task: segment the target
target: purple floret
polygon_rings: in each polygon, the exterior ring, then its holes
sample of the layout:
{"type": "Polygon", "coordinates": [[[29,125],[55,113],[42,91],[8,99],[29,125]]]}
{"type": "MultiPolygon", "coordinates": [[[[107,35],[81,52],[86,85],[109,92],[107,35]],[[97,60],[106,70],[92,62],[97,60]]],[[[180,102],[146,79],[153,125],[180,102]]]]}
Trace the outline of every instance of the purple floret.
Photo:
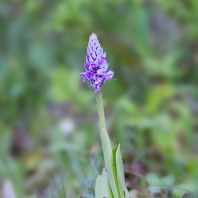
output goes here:
{"type": "Polygon", "coordinates": [[[93,34],[89,37],[89,41],[87,49],[86,62],[84,65],[86,72],[79,74],[84,78],[83,81],[84,83],[86,79],[88,81],[92,84],[89,85],[92,86],[95,90],[95,92],[93,93],[101,92],[101,88],[103,87],[106,80],[112,80],[112,79],[114,72],[110,70],[108,72],[108,66],[109,66],[108,62],[106,58],[106,53],[103,53],[103,48],[101,47],[97,37],[96,34],[92,33],[93,34]]]}

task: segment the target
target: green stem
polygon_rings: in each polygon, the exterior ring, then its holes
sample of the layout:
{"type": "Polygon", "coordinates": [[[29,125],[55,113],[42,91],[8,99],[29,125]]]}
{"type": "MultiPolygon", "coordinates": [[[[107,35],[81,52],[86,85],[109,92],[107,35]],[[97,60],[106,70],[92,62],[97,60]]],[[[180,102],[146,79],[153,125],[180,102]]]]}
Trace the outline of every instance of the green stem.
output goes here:
{"type": "Polygon", "coordinates": [[[97,92],[97,97],[98,111],[99,117],[101,131],[103,128],[106,129],[105,117],[103,105],[102,93],[100,91],[98,94],[97,92]]]}
{"type": "Polygon", "coordinates": [[[102,146],[104,158],[105,166],[106,168],[108,181],[114,198],[126,198],[130,197],[126,193],[128,192],[125,186],[124,175],[123,168],[123,164],[119,144],[113,151],[111,145],[111,144],[106,127],[104,109],[103,104],[102,93],[100,92],[98,93],[97,94],[97,100],[98,110],[100,125],[101,130],[100,131],[102,146]]]}
{"type": "Polygon", "coordinates": [[[120,195],[118,189],[119,189],[117,179],[116,169],[115,165],[116,163],[114,159],[110,141],[106,128],[105,117],[103,105],[102,94],[100,91],[98,94],[97,92],[97,98],[98,110],[100,125],[101,130],[100,131],[102,145],[103,153],[104,157],[105,165],[107,172],[108,180],[111,187],[112,193],[113,193],[115,198],[120,198],[120,195]]]}

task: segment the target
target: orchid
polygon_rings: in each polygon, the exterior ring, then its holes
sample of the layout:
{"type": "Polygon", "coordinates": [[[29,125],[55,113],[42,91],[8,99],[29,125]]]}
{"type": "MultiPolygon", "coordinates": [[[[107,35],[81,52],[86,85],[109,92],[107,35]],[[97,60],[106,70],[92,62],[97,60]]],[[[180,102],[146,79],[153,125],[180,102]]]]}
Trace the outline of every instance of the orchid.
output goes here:
{"type": "Polygon", "coordinates": [[[95,198],[129,198],[129,194],[125,184],[123,164],[120,147],[120,144],[117,144],[115,148],[112,150],[110,139],[106,127],[104,108],[103,105],[102,92],[101,88],[103,87],[106,80],[112,80],[114,72],[108,69],[109,65],[106,57],[106,53],[103,52],[103,48],[101,47],[96,34],[93,33],[89,38],[88,48],[87,49],[86,62],[84,65],[86,72],[80,74],[84,79],[83,81],[87,80],[92,84],[90,84],[95,90],[96,97],[97,99],[99,120],[100,124],[100,131],[103,153],[104,157],[105,167],[102,174],[97,177],[95,187],[95,198]]]}
{"type": "Polygon", "coordinates": [[[114,72],[110,70],[108,70],[109,64],[106,58],[106,53],[103,52],[103,49],[100,44],[96,34],[92,33],[90,37],[89,36],[89,41],[87,49],[86,62],[84,65],[86,72],[80,74],[84,79],[83,78],[83,82],[86,80],[90,82],[91,83],[90,86],[92,86],[95,90],[94,94],[95,93],[101,92],[101,89],[104,85],[106,80],[112,80],[112,79],[114,72]]]}

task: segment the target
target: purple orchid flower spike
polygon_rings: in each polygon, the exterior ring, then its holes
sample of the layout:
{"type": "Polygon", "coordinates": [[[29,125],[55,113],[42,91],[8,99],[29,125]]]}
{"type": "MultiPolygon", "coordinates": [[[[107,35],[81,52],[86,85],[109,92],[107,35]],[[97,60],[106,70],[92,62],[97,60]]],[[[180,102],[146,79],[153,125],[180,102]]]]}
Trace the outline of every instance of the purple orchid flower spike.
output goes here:
{"type": "Polygon", "coordinates": [[[79,74],[83,77],[83,81],[84,83],[86,79],[88,81],[92,84],[89,85],[92,86],[95,90],[95,92],[93,93],[101,92],[101,88],[103,87],[106,80],[113,80],[113,76],[114,72],[110,70],[108,72],[108,66],[109,66],[108,62],[106,58],[106,53],[103,53],[103,49],[100,45],[99,41],[96,34],[92,33],[90,37],[89,36],[89,41],[87,49],[86,62],[84,65],[86,72],[79,74]]]}

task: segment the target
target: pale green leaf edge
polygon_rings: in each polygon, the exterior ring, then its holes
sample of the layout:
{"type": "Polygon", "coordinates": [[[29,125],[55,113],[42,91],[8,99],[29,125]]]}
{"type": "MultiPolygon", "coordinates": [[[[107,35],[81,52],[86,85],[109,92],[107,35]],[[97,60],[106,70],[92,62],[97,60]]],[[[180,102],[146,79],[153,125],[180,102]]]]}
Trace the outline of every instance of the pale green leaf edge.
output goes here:
{"type": "Polygon", "coordinates": [[[98,175],[97,180],[96,178],[95,191],[95,198],[104,198],[102,197],[109,198],[113,198],[113,196],[110,185],[109,184],[107,176],[107,173],[104,167],[102,174],[103,175],[98,175]]]}

